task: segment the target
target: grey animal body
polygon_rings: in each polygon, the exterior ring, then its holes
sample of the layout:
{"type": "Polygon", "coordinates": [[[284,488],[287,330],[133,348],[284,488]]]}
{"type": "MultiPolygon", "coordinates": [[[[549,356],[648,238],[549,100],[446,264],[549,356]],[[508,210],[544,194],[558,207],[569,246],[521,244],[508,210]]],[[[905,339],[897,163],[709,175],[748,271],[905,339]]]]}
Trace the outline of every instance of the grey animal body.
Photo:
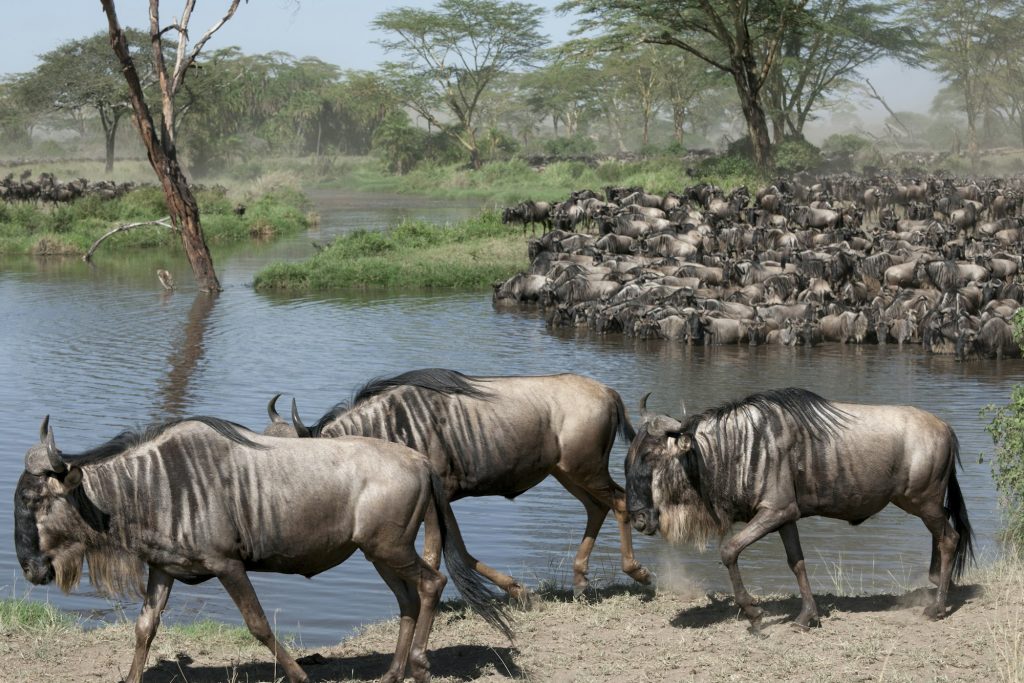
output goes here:
{"type": "Polygon", "coordinates": [[[762,613],[744,587],[737,564],[741,550],[774,530],[779,532],[802,595],[802,609],[795,622],[806,628],[819,618],[808,580],[796,524],[799,518],[818,514],[859,524],[891,503],[921,518],[933,537],[929,577],[938,587],[935,601],[924,610],[928,617],[943,618],[950,579],[958,578],[973,556],[971,527],[955,471],[959,459],[958,440],[949,426],[931,414],[912,407],[836,403],[801,389],[783,389],[756,394],[680,421],[664,415],[648,416],[642,403],[643,421],[626,458],[627,500],[634,528],[649,535],[660,531],[669,541],[706,543],[713,536],[725,537],[734,521],[746,525],[721,545],[721,556],[733,584],[736,602],[756,624],[762,613]]]}
{"type": "Polygon", "coordinates": [[[44,420],[39,444],[29,449],[15,499],[15,532],[17,555],[27,579],[36,585],[55,581],[66,592],[76,587],[87,559],[91,581],[105,594],[139,593],[146,565],[149,569],[145,600],[135,627],[136,649],[127,681],[140,682],[153,637],[175,579],[192,585],[217,577],[237,605],[251,633],[272,651],[290,682],[308,680],[302,669],[274,636],[248,578],[248,571],[266,571],[314,576],[344,561],[358,548],[370,560],[398,599],[401,615],[399,642],[385,681],[403,680],[408,665],[419,682],[430,678],[425,646],[445,578],[417,554],[414,543],[425,515],[438,521],[449,571],[463,595],[486,619],[508,634],[508,626],[479,577],[470,568],[440,482],[424,456],[402,445],[359,437],[305,441],[264,436],[215,418],[194,418],[158,426],[141,433],[123,433],[105,445],[78,456],[64,457],[56,447],[52,430],[44,420]]]}
{"type": "MultiPolygon", "coordinates": [[[[634,558],[623,489],[608,474],[609,454],[617,432],[629,440],[634,433],[618,393],[597,381],[578,375],[472,377],[446,369],[423,369],[367,383],[349,404],[339,404],[308,429],[302,424],[293,403],[293,432],[302,436],[325,437],[359,434],[402,443],[426,455],[442,479],[450,501],[469,496],[500,495],[512,499],[552,476],[585,505],[588,522],[574,564],[574,591],[586,590],[589,559],[597,535],[609,510],[613,510],[620,528],[622,570],[640,583],[649,583],[650,573],[634,558]]],[[[525,597],[528,593],[513,578],[477,561],[476,570],[514,597],[525,597]]],[[[424,555],[430,563],[438,562],[436,535],[428,518],[424,555]]],[[[287,433],[291,428],[275,412],[272,400],[268,410],[272,428],[287,433]]]]}

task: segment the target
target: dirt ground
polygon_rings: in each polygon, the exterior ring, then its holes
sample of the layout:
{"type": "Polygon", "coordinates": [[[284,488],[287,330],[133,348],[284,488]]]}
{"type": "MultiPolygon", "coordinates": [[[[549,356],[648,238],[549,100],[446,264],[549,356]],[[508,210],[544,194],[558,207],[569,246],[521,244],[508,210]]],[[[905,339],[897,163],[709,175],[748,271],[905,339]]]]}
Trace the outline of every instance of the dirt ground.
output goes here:
{"type": "MultiPolygon", "coordinates": [[[[574,600],[569,592],[545,591],[536,596],[532,610],[514,612],[516,639],[513,646],[471,613],[449,606],[439,615],[429,646],[434,682],[523,680],[562,682],[605,681],[976,681],[1024,681],[1024,570],[1003,564],[975,572],[951,593],[951,614],[941,622],[927,621],[920,613],[932,592],[922,587],[903,595],[841,596],[817,593],[822,626],[805,633],[788,624],[800,609],[796,596],[763,596],[760,603],[767,611],[761,629],[755,632],[738,614],[730,596],[612,586],[582,600],[574,600]]],[[[84,632],[76,628],[55,636],[26,633],[0,634],[0,681],[120,681],[130,663],[133,637],[129,624],[84,632]]],[[[235,630],[223,636],[187,637],[169,630],[157,634],[144,680],[149,683],[252,682],[282,680],[268,651],[235,630]]],[[[396,621],[374,625],[334,647],[294,651],[305,658],[304,668],[313,681],[373,681],[386,671],[397,634],[396,621]]]]}

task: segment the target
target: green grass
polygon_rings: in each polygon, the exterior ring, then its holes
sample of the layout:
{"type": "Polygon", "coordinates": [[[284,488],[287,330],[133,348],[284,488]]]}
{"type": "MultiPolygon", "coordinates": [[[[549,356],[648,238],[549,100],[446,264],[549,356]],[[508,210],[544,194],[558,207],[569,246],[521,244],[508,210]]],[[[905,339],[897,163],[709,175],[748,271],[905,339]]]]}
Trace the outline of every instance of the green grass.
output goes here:
{"type": "Polygon", "coordinates": [[[256,290],[283,290],[301,292],[341,289],[481,289],[498,280],[506,279],[528,266],[526,246],[520,233],[501,224],[495,212],[485,212],[479,217],[448,226],[441,226],[419,221],[408,221],[381,232],[358,231],[339,238],[312,258],[302,262],[273,264],[257,274],[254,283],[256,290]]]}
{"type": "Polygon", "coordinates": [[[68,629],[75,626],[75,620],[69,615],[62,612],[48,603],[34,601],[23,598],[6,598],[0,600],[0,634],[8,634],[22,632],[50,632],[68,629]]]}
{"type": "Polygon", "coordinates": [[[425,163],[403,176],[389,174],[371,160],[351,167],[347,176],[328,181],[327,185],[340,184],[364,191],[428,195],[434,197],[459,198],[476,198],[504,204],[512,204],[526,199],[557,200],[568,198],[571,191],[586,188],[599,191],[606,186],[640,186],[652,193],[678,192],[699,182],[711,182],[729,191],[745,183],[752,191],[766,182],[749,165],[728,158],[723,162],[698,165],[698,177],[687,176],[687,165],[680,158],[664,156],[633,162],[607,161],[595,166],[575,161],[554,162],[539,170],[531,167],[521,159],[486,163],[478,172],[460,165],[440,166],[425,163]]]}
{"type": "MultiPolygon", "coordinates": [[[[23,203],[0,203],[0,254],[35,254],[48,253],[83,254],[104,233],[120,224],[159,219],[167,215],[164,197],[158,186],[139,187],[119,199],[105,200],[92,196],[54,207],[23,203]]],[[[281,187],[240,200],[248,207],[243,217],[232,212],[238,200],[230,198],[222,188],[201,190],[197,194],[204,234],[210,245],[226,244],[281,234],[292,234],[308,227],[307,200],[296,190],[281,187]]],[[[130,230],[112,237],[103,244],[102,249],[180,248],[180,236],[166,228],[154,226],[130,230]]]]}
{"type": "Polygon", "coordinates": [[[208,646],[217,647],[245,647],[259,644],[245,626],[235,626],[208,619],[202,619],[191,623],[183,624],[172,624],[160,629],[166,636],[175,637],[191,641],[199,641],[208,646]]]}

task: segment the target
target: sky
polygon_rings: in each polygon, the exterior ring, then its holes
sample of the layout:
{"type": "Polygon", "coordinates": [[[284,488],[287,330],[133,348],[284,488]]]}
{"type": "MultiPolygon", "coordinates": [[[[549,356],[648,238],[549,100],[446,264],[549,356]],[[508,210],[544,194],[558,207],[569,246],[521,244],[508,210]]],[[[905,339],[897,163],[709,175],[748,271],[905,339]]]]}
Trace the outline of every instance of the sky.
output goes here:
{"type": "MultiPolygon", "coordinates": [[[[235,16],[208,43],[209,49],[237,46],[247,54],[281,51],[300,57],[313,56],[346,69],[371,70],[386,59],[384,51],[373,42],[381,37],[371,26],[372,19],[383,11],[404,6],[431,7],[436,0],[373,1],[337,0],[248,0],[239,7],[235,16]]],[[[38,62],[37,56],[68,40],[84,37],[106,29],[106,21],[99,0],[52,0],[48,2],[5,2],[0,27],[0,75],[32,70],[38,62]]],[[[893,62],[883,61],[865,70],[866,75],[894,110],[927,112],[940,85],[936,77],[927,71],[909,69],[893,62]]],[[[561,42],[568,38],[573,25],[573,16],[558,16],[553,9],[561,0],[533,0],[533,4],[548,10],[543,22],[543,30],[553,42],[561,42]]],[[[189,30],[196,40],[218,19],[228,5],[228,0],[199,0],[189,30]]],[[[143,0],[120,0],[117,4],[121,25],[148,28],[147,2],[143,0]]],[[[164,25],[179,13],[184,0],[165,0],[161,4],[161,19],[164,25]]],[[[867,125],[886,116],[879,106],[858,110],[857,114],[867,125]]],[[[829,121],[827,112],[822,123],[829,121]]]]}

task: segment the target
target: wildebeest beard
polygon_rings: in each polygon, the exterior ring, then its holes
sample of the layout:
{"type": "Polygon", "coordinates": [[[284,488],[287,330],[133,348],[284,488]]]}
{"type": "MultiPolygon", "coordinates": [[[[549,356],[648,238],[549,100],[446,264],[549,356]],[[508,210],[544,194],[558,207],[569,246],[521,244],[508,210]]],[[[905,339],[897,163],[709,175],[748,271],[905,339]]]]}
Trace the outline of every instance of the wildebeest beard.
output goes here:
{"type": "Polygon", "coordinates": [[[659,513],[659,532],[670,542],[675,544],[692,543],[702,551],[706,549],[709,540],[715,537],[721,539],[730,529],[730,520],[714,512],[707,501],[701,496],[697,446],[694,438],[694,449],[680,456],[667,458],[654,469],[652,480],[652,489],[654,504],[659,513]]]}
{"type": "MultiPolygon", "coordinates": [[[[146,567],[137,555],[111,543],[109,534],[110,517],[94,505],[84,491],[84,486],[78,486],[69,496],[69,500],[89,529],[85,529],[79,524],[75,524],[73,533],[83,538],[83,542],[61,543],[51,559],[55,574],[55,581],[63,592],[69,593],[77,587],[81,580],[83,565],[87,561],[90,584],[106,597],[140,597],[144,595],[144,581],[146,567]]],[[[60,535],[62,530],[58,527],[48,531],[60,535]]]]}

